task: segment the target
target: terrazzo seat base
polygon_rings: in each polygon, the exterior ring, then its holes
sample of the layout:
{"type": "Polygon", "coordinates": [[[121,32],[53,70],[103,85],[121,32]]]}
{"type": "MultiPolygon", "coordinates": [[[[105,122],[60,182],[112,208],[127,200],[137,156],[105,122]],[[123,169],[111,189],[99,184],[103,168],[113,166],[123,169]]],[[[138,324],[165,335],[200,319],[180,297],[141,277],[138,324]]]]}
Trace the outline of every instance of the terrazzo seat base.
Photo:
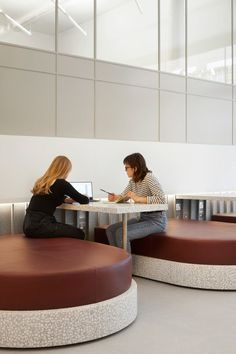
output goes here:
{"type": "MultiPolygon", "coordinates": [[[[133,274],[138,276],[182,286],[205,289],[226,290],[236,290],[236,225],[222,222],[185,220],[170,219],[166,231],[158,234],[152,234],[144,238],[135,240],[131,242],[133,265],[133,274]]],[[[107,242],[105,231],[106,227],[95,228],[95,240],[102,242],[107,242]]]]}
{"type": "Polygon", "coordinates": [[[142,256],[133,255],[133,275],[168,283],[181,286],[194,288],[218,290],[236,290],[236,266],[195,264],[178,262],[142,256]]]}
{"type": "Polygon", "coordinates": [[[129,289],[123,294],[108,300],[93,304],[69,308],[34,311],[0,311],[0,326],[1,330],[0,343],[0,347],[15,348],[35,348],[59,346],[84,342],[107,336],[121,330],[131,324],[135,319],[137,315],[137,287],[134,279],[129,289]]]}
{"type": "Polygon", "coordinates": [[[29,239],[21,235],[5,235],[0,237],[0,282],[1,286],[0,307],[0,347],[15,348],[33,348],[58,346],[83,342],[107,336],[124,328],[135,320],[137,313],[137,290],[136,283],[132,279],[132,270],[131,257],[126,251],[92,242],[69,238],[35,239],[29,239]]]}

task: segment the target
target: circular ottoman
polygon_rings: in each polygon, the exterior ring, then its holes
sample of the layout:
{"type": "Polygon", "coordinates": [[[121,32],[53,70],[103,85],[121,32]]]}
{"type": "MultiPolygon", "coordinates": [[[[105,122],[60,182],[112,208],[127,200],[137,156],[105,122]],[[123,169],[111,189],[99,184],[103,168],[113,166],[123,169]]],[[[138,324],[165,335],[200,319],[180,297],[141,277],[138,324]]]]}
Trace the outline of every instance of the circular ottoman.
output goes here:
{"type": "Polygon", "coordinates": [[[222,223],[211,221],[203,221],[185,220],[169,219],[166,231],[158,234],[153,234],[142,239],[132,241],[133,263],[133,274],[173,284],[196,288],[223,290],[236,290],[236,224],[222,223]]]}
{"type": "Polygon", "coordinates": [[[0,282],[1,286],[0,307],[0,347],[27,348],[55,346],[77,343],[100,338],[116,332],[133,322],[137,314],[137,293],[136,284],[132,279],[132,273],[131,256],[124,250],[92,242],[79,240],[71,238],[33,239],[27,238],[23,235],[5,235],[0,237],[0,282]]]}

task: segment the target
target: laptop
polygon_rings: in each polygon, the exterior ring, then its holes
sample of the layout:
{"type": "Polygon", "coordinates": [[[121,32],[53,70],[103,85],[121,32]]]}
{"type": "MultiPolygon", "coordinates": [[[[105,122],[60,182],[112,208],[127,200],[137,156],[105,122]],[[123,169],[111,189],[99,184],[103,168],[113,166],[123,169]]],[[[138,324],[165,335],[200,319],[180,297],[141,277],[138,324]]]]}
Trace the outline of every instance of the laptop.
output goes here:
{"type": "Polygon", "coordinates": [[[80,181],[78,182],[69,182],[78,192],[82,194],[87,196],[88,197],[90,202],[98,201],[96,198],[94,201],[93,196],[93,186],[91,181],[80,181]]]}

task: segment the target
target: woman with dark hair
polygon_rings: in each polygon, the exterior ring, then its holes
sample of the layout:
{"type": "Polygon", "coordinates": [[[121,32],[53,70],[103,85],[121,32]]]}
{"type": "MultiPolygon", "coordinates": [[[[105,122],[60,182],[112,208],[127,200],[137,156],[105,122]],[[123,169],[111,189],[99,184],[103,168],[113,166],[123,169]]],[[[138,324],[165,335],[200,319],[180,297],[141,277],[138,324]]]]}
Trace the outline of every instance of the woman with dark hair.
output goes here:
{"type": "Polygon", "coordinates": [[[82,204],[88,204],[89,200],[88,197],[77,192],[70,183],[66,181],[66,179],[71,170],[72,166],[71,161],[65,156],[57,156],[52,162],[47,170],[42,177],[41,177],[36,181],[32,190],[33,195],[28,206],[23,226],[23,231],[27,237],[38,238],[65,237],[70,237],[84,239],[85,236],[83,231],[76,227],[62,223],[57,222],[54,216],[55,208],[64,202],[71,202],[76,201],[82,204]]]}
{"type": "MultiPolygon", "coordinates": [[[[144,157],[139,153],[134,153],[124,158],[123,162],[128,176],[130,180],[124,191],[119,196],[113,193],[108,195],[108,201],[115,201],[122,197],[126,200],[132,199],[135,203],[150,204],[166,204],[166,197],[158,180],[147,167],[144,157]]],[[[150,234],[164,231],[167,223],[166,211],[153,211],[151,212],[142,212],[139,219],[136,218],[128,220],[127,231],[127,250],[131,253],[130,241],[135,239],[142,238],[150,234]]],[[[106,231],[110,245],[122,247],[122,223],[117,223],[109,226],[106,231]]]]}

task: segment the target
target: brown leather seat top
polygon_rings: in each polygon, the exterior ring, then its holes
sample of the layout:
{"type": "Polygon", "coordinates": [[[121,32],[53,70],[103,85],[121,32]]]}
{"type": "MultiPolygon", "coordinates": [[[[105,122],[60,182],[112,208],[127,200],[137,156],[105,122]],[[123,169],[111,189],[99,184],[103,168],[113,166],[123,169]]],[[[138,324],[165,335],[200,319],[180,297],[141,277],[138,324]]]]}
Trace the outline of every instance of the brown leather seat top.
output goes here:
{"type": "Polygon", "coordinates": [[[144,238],[132,241],[132,253],[145,256],[187,263],[218,265],[236,265],[236,225],[228,223],[222,223],[211,221],[204,221],[184,220],[170,219],[167,227],[166,232],[153,234],[144,238]]]}
{"type": "Polygon", "coordinates": [[[0,310],[36,310],[62,308],[71,307],[95,303],[109,299],[119,295],[126,291],[130,287],[132,274],[131,257],[125,250],[92,242],[79,240],[71,238],[37,239],[33,239],[27,238],[23,235],[5,235],[0,237],[0,310]]]}
{"type": "Polygon", "coordinates": [[[218,214],[213,214],[211,218],[212,221],[229,222],[232,223],[236,223],[236,213],[222,213],[218,214]]]}

